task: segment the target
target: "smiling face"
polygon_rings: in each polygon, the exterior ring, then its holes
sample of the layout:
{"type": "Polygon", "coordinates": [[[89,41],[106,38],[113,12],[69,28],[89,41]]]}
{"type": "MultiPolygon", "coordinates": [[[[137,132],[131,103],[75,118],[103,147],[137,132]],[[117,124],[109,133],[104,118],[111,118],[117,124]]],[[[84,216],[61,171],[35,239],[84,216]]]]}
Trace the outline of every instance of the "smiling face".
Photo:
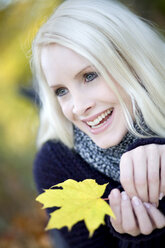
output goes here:
{"type": "MultiPolygon", "coordinates": [[[[42,48],[41,57],[41,64],[47,81],[49,85],[54,91],[56,97],[57,97],[63,113],[67,119],[84,132],[101,148],[107,148],[118,144],[123,138],[127,131],[126,122],[122,109],[118,100],[114,93],[94,67],[83,57],[68,48],[55,44],[42,48]]],[[[116,82],[116,85],[125,102],[129,109],[131,109],[131,102],[129,97],[124,92],[120,86],[116,82]]]]}

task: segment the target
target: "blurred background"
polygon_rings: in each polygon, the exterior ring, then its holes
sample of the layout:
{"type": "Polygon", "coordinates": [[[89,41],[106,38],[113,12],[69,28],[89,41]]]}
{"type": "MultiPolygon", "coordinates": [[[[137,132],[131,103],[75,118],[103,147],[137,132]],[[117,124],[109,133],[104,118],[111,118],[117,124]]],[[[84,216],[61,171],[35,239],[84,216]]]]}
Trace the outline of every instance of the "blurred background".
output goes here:
{"type": "MultiPolygon", "coordinates": [[[[47,234],[44,230],[47,220],[44,212],[41,208],[41,205],[35,201],[37,194],[33,179],[32,169],[34,156],[36,151],[35,142],[38,124],[38,110],[32,87],[32,75],[30,70],[31,44],[34,37],[38,29],[51,13],[55,7],[63,1],[57,0],[0,0],[0,248],[47,248],[51,247],[51,243],[47,234]]],[[[152,21],[156,26],[160,32],[164,33],[165,25],[165,0],[123,0],[121,1],[136,11],[136,13],[152,21]]]]}

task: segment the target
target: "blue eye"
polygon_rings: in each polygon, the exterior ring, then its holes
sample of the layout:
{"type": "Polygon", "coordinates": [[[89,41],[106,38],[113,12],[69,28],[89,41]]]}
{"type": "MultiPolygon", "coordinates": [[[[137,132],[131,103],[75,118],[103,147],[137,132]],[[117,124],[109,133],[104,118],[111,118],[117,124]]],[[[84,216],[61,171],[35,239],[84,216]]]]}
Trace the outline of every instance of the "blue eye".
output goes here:
{"type": "Polygon", "coordinates": [[[94,80],[94,79],[98,77],[98,74],[95,72],[91,72],[89,73],[85,73],[83,76],[85,80],[85,82],[89,82],[94,80]]]}
{"type": "Polygon", "coordinates": [[[60,97],[66,95],[68,93],[68,89],[62,87],[60,88],[59,88],[56,90],[55,91],[56,96],[60,97]]]}

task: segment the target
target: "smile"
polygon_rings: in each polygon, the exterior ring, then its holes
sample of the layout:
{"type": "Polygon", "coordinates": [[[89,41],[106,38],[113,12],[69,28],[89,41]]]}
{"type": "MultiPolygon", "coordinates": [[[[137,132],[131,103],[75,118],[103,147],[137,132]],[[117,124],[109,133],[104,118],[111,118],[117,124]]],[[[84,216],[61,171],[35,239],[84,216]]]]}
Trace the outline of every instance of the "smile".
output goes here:
{"type": "Polygon", "coordinates": [[[114,109],[109,109],[107,110],[103,113],[97,117],[97,118],[92,121],[86,122],[89,126],[93,128],[97,128],[104,124],[108,119],[110,116],[113,110],[114,109]]]}

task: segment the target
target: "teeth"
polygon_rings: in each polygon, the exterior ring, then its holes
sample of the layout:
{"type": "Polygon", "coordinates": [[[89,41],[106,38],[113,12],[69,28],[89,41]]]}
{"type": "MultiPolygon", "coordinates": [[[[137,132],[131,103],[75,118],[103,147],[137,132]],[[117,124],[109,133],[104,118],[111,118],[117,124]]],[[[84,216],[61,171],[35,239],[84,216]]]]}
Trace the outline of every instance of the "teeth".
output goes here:
{"type": "Polygon", "coordinates": [[[108,115],[112,112],[112,109],[110,109],[106,111],[99,116],[93,121],[90,121],[86,123],[91,126],[92,126],[92,128],[97,128],[93,126],[96,126],[96,124],[98,128],[101,124],[99,126],[98,124],[108,115]]]}
{"type": "Polygon", "coordinates": [[[94,127],[94,129],[99,127],[103,125],[105,122],[105,120],[103,123],[96,126],[92,126],[93,129],[94,127]]]}
{"type": "Polygon", "coordinates": [[[101,115],[102,119],[106,117],[106,115],[104,113],[101,115]]]}

